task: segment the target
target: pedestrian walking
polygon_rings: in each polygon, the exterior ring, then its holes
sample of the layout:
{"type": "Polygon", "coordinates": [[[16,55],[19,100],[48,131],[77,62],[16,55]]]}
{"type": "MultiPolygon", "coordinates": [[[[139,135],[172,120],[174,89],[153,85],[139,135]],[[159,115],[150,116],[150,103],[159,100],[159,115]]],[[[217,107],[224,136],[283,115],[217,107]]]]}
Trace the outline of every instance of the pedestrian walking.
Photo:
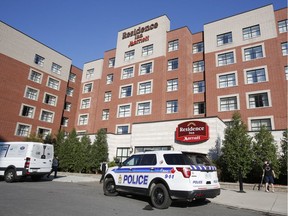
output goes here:
{"type": "Polygon", "coordinates": [[[52,169],[51,171],[47,176],[48,179],[53,171],[54,173],[54,178],[57,178],[57,174],[59,163],[58,157],[54,157],[52,163],[52,169]]]}
{"type": "Polygon", "coordinates": [[[265,159],[263,167],[263,172],[262,177],[264,177],[265,181],[265,190],[266,192],[270,192],[270,188],[273,193],[274,193],[274,180],[275,174],[272,166],[267,159],[266,161],[265,159]],[[270,183],[270,185],[268,190],[268,186],[270,183]]]}
{"type": "Polygon", "coordinates": [[[106,162],[102,162],[100,165],[100,170],[102,173],[101,180],[100,178],[100,183],[102,183],[104,179],[105,174],[108,168],[108,164],[106,162]]]}

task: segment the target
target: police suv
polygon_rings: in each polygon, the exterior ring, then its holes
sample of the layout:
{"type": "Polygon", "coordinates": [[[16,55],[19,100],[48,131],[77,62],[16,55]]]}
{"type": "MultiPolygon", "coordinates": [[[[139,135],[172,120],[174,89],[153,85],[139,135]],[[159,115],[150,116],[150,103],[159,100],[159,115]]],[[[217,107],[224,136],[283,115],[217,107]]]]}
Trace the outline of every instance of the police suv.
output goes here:
{"type": "Polygon", "coordinates": [[[133,194],[149,196],[152,204],[155,208],[162,209],[168,208],[171,204],[173,200],[182,200],[191,201],[195,200],[200,201],[205,201],[206,198],[213,198],[220,195],[220,186],[218,180],[216,167],[211,164],[207,157],[203,154],[192,152],[168,151],[149,151],[147,152],[137,153],[131,156],[118,166],[109,168],[105,175],[103,187],[104,194],[108,196],[115,196],[122,192],[133,194]]]}

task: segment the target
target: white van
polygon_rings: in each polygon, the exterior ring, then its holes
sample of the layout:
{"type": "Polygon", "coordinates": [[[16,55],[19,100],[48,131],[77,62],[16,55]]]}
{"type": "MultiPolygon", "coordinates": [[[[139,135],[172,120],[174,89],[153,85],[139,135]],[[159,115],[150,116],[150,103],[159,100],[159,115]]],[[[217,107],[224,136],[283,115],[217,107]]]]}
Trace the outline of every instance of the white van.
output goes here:
{"type": "Polygon", "coordinates": [[[23,177],[30,176],[34,180],[39,180],[43,176],[51,172],[52,163],[54,152],[54,146],[50,144],[45,144],[37,142],[0,142],[0,177],[4,175],[4,180],[7,182],[13,182],[23,177]]]}

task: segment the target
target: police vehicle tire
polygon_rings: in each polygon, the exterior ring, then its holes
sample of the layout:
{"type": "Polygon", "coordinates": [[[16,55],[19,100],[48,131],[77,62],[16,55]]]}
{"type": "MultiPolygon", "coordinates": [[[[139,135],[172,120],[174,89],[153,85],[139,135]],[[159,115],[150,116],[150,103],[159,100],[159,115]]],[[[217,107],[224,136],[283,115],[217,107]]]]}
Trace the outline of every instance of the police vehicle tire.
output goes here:
{"type": "Polygon", "coordinates": [[[117,196],[118,194],[118,192],[116,190],[116,186],[114,180],[111,178],[107,178],[104,180],[103,187],[104,195],[111,196],[117,196]]]}
{"type": "Polygon", "coordinates": [[[163,184],[159,183],[152,188],[151,195],[151,202],[154,207],[158,209],[165,209],[169,207],[171,205],[172,201],[170,197],[169,193],[167,189],[163,184]]]}
{"type": "Polygon", "coordinates": [[[8,169],[5,173],[4,178],[5,182],[10,183],[14,182],[16,178],[16,173],[14,169],[8,169]]]}

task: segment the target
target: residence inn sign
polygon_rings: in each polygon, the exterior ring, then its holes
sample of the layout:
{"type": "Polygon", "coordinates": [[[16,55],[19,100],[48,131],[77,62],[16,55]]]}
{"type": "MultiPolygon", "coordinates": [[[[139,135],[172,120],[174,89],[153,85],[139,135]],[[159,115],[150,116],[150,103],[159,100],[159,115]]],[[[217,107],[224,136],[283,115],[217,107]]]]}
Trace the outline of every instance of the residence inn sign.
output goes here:
{"type": "Polygon", "coordinates": [[[187,121],[178,125],[178,126],[176,129],[176,140],[180,142],[189,143],[197,143],[207,141],[209,138],[209,129],[208,125],[204,122],[198,121],[187,121]]]}

